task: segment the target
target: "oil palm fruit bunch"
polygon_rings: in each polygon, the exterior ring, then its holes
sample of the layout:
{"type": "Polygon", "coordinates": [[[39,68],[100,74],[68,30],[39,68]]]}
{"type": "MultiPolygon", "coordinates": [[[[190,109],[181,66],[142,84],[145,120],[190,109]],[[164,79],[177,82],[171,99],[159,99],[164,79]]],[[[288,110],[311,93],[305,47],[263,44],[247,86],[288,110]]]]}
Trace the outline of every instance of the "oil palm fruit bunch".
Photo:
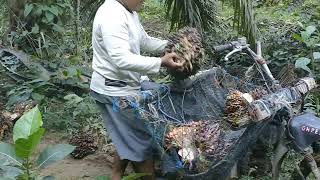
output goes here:
{"type": "Polygon", "coordinates": [[[81,131],[82,132],[78,132],[74,133],[69,141],[70,144],[76,146],[75,150],[71,153],[71,156],[76,159],[81,159],[89,155],[94,153],[98,148],[97,144],[96,144],[94,136],[92,134],[83,132],[81,131]]]}
{"type": "Polygon", "coordinates": [[[219,123],[214,123],[207,121],[193,121],[182,126],[176,127],[171,128],[167,134],[166,133],[165,141],[166,147],[172,146],[172,145],[178,148],[185,148],[183,147],[187,145],[187,143],[185,143],[185,139],[192,140],[192,144],[195,144],[198,149],[207,154],[213,153],[216,149],[216,147],[218,144],[220,133],[219,123]]]}
{"type": "Polygon", "coordinates": [[[193,121],[186,124],[179,126],[175,126],[169,127],[169,130],[165,137],[165,148],[169,150],[172,146],[177,149],[179,154],[184,162],[189,162],[189,169],[193,167],[194,160],[197,160],[195,166],[197,171],[201,172],[208,169],[209,165],[211,164],[208,158],[216,154],[218,150],[219,146],[221,146],[219,138],[221,138],[221,130],[219,124],[211,121],[193,121]]]}
{"type": "Polygon", "coordinates": [[[228,95],[226,99],[225,110],[226,117],[228,122],[230,122],[232,126],[236,127],[240,127],[246,125],[250,122],[250,116],[247,107],[246,101],[243,96],[243,95],[244,94],[237,90],[231,90],[228,95]]]}
{"type": "Polygon", "coordinates": [[[217,123],[204,122],[199,134],[197,138],[199,142],[199,147],[202,152],[207,155],[212,154],[217,150],[219,143],[219,138],[221,133],[221,129],[219,128],[219,124],[217,123]]]}
{"type": "Polygon", "coordinates": [[[169,70],[169,74],[176,80],[182,80],[187,78],[195,74],[199,71],[201,66],[204,62],[204,49],[202,45],[202,41],[201,37],[196,28],[186,27],[177,32],[177,33],[169,37],[168,44],[165,49],[165,53],[174,52],[178,55],[178,59],[176,59],[177,62],[181,62],[184,64],[184,68],[182,72],[174,71],[169,70]]]}
{"type": "Polygon", "coordinates": [[[249,92],[249,93],[253,98],[255,100],[259,99],[268,94],[268,92],[265,88],[261,87],[259,87],[255,89],[249,92]]]}
{"type": "Polygon", "coordinates": [[[192,140],[193,142],[194,138],[194,135],[197,131],[198,129],[188,125],[185,125],[177,127],[172,127],[165,137],[165,147],[168,148],[171,146],[174,146],[178,148],[184,148],[186,139],[192,140]]]}

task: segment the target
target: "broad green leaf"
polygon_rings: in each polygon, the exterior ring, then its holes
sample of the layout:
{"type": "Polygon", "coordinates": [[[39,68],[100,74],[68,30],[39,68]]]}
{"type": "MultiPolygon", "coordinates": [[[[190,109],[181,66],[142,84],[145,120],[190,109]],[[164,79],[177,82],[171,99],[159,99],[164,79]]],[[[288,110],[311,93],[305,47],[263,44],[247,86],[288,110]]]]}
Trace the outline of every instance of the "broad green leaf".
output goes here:
{"type": "Polygon", "coordinates": [[[108,176],[99,176],[95,177],[95,180],[110,180],[112,179],[108,176]]]}
{"type": "Polygon", "coordinates": [[[25,36],[29,33],[29,32],[25,30],[25,31],[22,32],[22,35],[25,36]]]}
{"type": "Polygon", "coordinates": [[[13,93],[9,95],[9,100],[8,98],[7,106],[11,107],[12,106],[17,103],[26,101],[27,100],[30,98],[32,91],[31,89],[21,89],[17,91],[12,91],[13,93]]]}
{"type": "MultiPolygon", "coordinates": [[[[12,178],[3,177],[5,178],[1,178],[1,180],[16,180],[16,178],[12,179],[12,178]]],[[[18,176],[18,178],[19,178],[19,177],[18,176]]]]}
{"type": "Polygon", "coordinates": [[[309,65],[311,61],[309,58],[302,57],[302,58],[297,59],[295,63],[295,68],[300,68],[306,70],[306,71],[311,72],[311,70],[307,67],[308,63],[309,65]]]}
{"type": "Polygon", "coordinates": [[[59,10],[57,6],[52,5],[51,7],[50,5],[49,11],[56,16],[60,15],[59,14],[59,10]]]}
{"type": "Polygon", "coordinates": [[[292,34],[292,37],[297,40],[303,43],[304,43],[304,40],[300,35],[296,34],[292,34]]]}
{"type": "Polygon", "coordinates": [[[37,106],[31,110],[23,115],[15,124],[13,130],[13,138],[14,142],[19,139],[28,139],[28,137],[38,131],[43,124],[41,114],[38,108],[38,106],[37,106]]]}
{"type": "Polygon", "coordinates": [[[53,145],[46,146],[48,147],[43,151],[41,152],[37,161],[38,168],[43,168],[58,161],[63,159],[72,152],[75,148],[74,146],[66,144],[58,144],[58,145],[51,146],[53,145]]]}
{"type": "Polygon", "coordinates": [[[33,97],[31,98],[38,102],[41,102],[45,97],[45,96],[38,93],[32,93],[31,97],[33,97]]]}
{"type": "Polygon", "coordinates": [[[79,77],[81,75],[81,71],[78,69],[74,67],[69,67],[67,68],[68,72],[68,76],[73,77],[79,77]]]}
{"type": "Polygon", "coordinates": [[[298,68],[301,66],[305,66],[309,64],[310,64],[311,60],[308,58],[302,57],[298,59],[297,59],[295,64],[297,69],[298,68]]]}
{"type": "Polygon", "coordinates": [[[37,24],[35,24],[34,27],[32,27],[31,33],[36,34],[38,34],[40,30],[39,25],[37,24]]]}
{"type": "Polygon", "coordinates": [[[39,130],[28,137],[28,139],[23,139],[21,138],[16,140],[15,144],[15,148],[16,154],[17,156],[23,159],[26,159],[30,157],[40,142],[45,130],[44,128],[40,128],[39,130]]]}
{"type": "Polygon", "coordinates": [[[35,10],[34,11],[34,15],[39,17],[40,16],[42,15],[43,11],[42,6],[36,6],[35,10]]]}
{"type": "Polygon", "coordinates": [[[57,32],[62,33],[64,32],[64,28],[58,25],[59,24],[54,24],[53,26],[53,30],[57,32]]]}
{"type": "Polygon", "coordinates": [[[136,174],[132,174],[121,179],[124,180],[136,180],[141,178],[142,177],[150,175],[151,174],[143,173],[134,173],[136,174]]]}
{"type": "Polygon", "coordinates": [[[314,52],[313,54],[313,58],[318,61],[320,60],[320,52],[314,52]]]}
{"type": "Polygon", "coordinates": [[[41,7],[43,11],[49,11],[50,9],[50,7],[48,5],[44,4],[45,5],[41,5],[43,6],[41,7]]]}
{"type": "Polygon", "coordinates": [[[26,4],[25,7],[24,13],[24,17],[26,17],[30,14],[34,7],[34,5],[32,4],[26,4]]]}
{"type": "Polygon", "coordinates": [[[306,31],[302,31],[301,33],[301,37],[304,41],[305,42],[310,38],[311,34],[310,34],[306,31]]]}
{"type": "Polygon", "coordinates": [[[17,175],[18,176],[24,172],[20,169],[16,167],[10,166],[0,166],[0,179],[3,180],[3,178],[5,178],[13,180],[17,179],[17,175]]]}
{"type": "Polygon", "coordinates": [[[44,15],[41,20],[42,23],[47,23],[45,24],[49,23],[46,17],[44,15]]]}
{"type": "Polygon", "coordinates": [[[308,26],[306,29],[306,31],[310,37],[316,30],[316,27],[314,26],[308,26]]]}
{"type": "Polygon", "coordinates": [[[70,94],[66,96],[65,95],[64,100],[68,101],[67,102],[68,107],[69,106],[73,106],[76,105],[82,101],[83,101],[83,98],[82,98],[75,94],[70,94]]]}
{"type": "Polygon", "coordinates": [[[6,143],[1,142],[0,145],[0,158],[3,159],[7,160],[8,161],[12,164],[15,165],[22,166],[21,159],[17,157],[15,151],[15,147],[13,145],[6,143]]]}
{"type": "Polygon", "coordinates": [[[0,166],[6,166],[10,165],[10,161],[8,161],[8,159],[3,156],[0,156],[0,166]]]}
{"type": "Polygon", "coordinates": [[[50,12],[48,10],[46,13],[45,11],[45,15],[48,23],[49,23],[53,22],[54,16],[55,15],[50,12]]]}

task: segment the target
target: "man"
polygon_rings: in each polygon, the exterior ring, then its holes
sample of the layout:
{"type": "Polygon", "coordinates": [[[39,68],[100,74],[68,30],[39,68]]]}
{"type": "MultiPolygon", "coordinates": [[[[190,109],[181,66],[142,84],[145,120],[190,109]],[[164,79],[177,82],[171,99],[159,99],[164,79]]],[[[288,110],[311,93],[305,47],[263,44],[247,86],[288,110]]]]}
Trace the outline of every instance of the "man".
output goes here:
{"type": "Polygon", "coordinates": [[[156,57],[146,57],[140,55],[140,49],[147,51],[159,52],[163,51],[168,42],[147,36],[140,23],[136,11],[143,5],[143,0],[107,0],[99,9],[96,14],[93,26],[93,35],[92,39],[93,49],[93,71],[91,85],[91,94],[96,100],[102,112],[106,128],[115,146],[117,153],[114,159],[114,165],[112,175],[112,180],[120,180],[129,162],[133,164],[135,172],[142,173],[147,173],[152,175],[144,177],[144,179],[154,179],[154,163],[152,157],[152,138],[150,134],[147,130],[143,121],[137,117],[132,109],[124,109],[116,112],[114,107],[119,97],[135,96],[140,90],[141,75],[145,75],[153,73],[158,73],[161,66],[174,70],[182,70],[182,64],[175,62],[176,54],[169,53],[160,58],[156,57]]]}

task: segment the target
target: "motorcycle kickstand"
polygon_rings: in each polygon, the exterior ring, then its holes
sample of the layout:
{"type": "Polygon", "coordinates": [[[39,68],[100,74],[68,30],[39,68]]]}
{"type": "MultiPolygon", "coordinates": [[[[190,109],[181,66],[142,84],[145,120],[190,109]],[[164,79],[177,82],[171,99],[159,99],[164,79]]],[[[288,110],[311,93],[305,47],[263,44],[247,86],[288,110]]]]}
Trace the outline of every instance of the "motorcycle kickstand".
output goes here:
{"type": "Polygon", "coordinates": [[[318,168],[315,160],[311,153],[312,152],[304,152],[304,156],[305,158],[308,162],[308,164],[311,169],[317,180],[320,180],[320,172],[318,168]]]}
{"type": "Polygon", "coordinates": [[[283,161],[286,155],[289,150],[288,146],[284,143],[284,140],[280,140],[280,141],[277,145],[275,151],[274,149],[274,153],[272,157],[271,164],[272,162],[272,180],[278,180],[280,175],[280,169],[283,161]]]}
{"type": "Polygon", "coordinates": [[[300,180],[306,180],[305,175],[304,177],[303,173],[300,168],[298,164],[296,164],[295,171],[297,174],[295,178],[293,178],[291,177],[292,180],[294,180],[298,178],[300,180]]]}

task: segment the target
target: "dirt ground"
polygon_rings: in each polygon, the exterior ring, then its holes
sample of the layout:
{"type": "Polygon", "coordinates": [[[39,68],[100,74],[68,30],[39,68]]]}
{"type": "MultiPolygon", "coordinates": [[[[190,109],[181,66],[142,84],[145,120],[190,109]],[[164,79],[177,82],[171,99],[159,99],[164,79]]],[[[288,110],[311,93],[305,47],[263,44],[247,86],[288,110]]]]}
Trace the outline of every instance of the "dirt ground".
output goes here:
{"type": "MultiPolygon", "coordinates": [[[[107,176],[111,174],[112,161],[112,152],[108,153],[100,150],[94,154],[88,156],[81,160],[76,160],[69,156],[63,160],[48,167],[41,171],[41,176],[54,176],[58,180],[63,180],[94,179],[98,176],[107,176]]],[[[67,143],[67,139],[66,135],[59,133],[47,132],[40,146],[40,149],[45,149],[46,145],[50,144],[67,143]]]]}

